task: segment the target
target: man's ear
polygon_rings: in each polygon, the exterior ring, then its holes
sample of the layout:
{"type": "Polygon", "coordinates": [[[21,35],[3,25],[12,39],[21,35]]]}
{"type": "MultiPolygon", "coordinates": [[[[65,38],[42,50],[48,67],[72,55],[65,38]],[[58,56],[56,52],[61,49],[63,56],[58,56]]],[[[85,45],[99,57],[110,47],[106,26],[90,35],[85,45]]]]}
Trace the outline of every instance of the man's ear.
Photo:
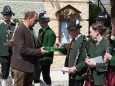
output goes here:
{"type": "Polygon", "coordinates": [[[29,19],[31,19],[30,15],[28,18],[29,19]]]}

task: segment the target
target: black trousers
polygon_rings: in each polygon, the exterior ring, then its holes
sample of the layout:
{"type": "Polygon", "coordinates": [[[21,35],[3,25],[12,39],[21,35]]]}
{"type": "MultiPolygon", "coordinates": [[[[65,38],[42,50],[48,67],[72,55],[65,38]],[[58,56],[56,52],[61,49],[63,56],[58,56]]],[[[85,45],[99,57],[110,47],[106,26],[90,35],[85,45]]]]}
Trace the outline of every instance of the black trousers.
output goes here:
{"type": "Polygon", "coordinates": [[[50,68],[51,64],[44,65],[40,65],[39,62],[36,64],[35,63],[34,75],[33,73],[34,78],[33,76],[34,80],[34,83],[39,83],[40,81],[40,74],[42,71],[43,79],[44,80],[46,84],[51,85],[50,71],[50,68]]]}
{"type": "Polygon", "coordinates": [[[45,65],[41,65],[41,71],[43,76],[43,80],[44,80],[46,84],[51,85],[50,70],[50,68],[51,64],[47,64],[45,65]]]}
{"type": "MultiPolygon", "coordinates": [[[[10,64],[11,60],[11,55],[9,56],[0,56],[1,69],[2,77],[2,79],[7,79],[9,75],[10,64]]],[[[11,71],[12,76],[13,78],[13,73],[11,71]]]]}
{"type": "Polygon", "coordinates": [[[76,80],[74,75],[69,74],[69,86],[83,86],[84,82],[84,80],[76,80]]]}
{"type": "Polygon", "coordinates": [[[35,64],[33,76],[34,83],[39,83],[40,81],[40,74],[41,70],[40,63],[38,62],[36,63],[35,64]]]}

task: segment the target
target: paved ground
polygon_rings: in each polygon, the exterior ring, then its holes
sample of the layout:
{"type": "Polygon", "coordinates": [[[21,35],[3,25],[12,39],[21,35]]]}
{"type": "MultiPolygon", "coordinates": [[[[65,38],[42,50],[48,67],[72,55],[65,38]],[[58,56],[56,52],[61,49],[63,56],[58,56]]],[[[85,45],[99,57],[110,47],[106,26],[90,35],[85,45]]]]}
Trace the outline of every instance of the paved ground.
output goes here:
{"type": "MultiPolygon", "coordinates": [[[[63,74],[60,70],[58,71],[51,71],[51,76],[52,82],[52,86],[68,86],[68,74],[67,73],[63,74]]],[[[45,86],[45,83],[41,82],[41,86],[45,86]]],[[[42,77],[41,75],[41,80],[43,80],[42,77]]]]}
{"type": "MultiPolygon", "coordinates": [[[[55,71],[51,71],[51,74],[52,86],[68,86],[68,74],[67,73],[63,74],[64,73],[60,71],[62,70],[57,70],[55,71]]],[[[45,83],[43,82],[41,82],[41,86],[45,86],[45,83]]],[[[41,75],[40,79],[43,81],[43,79],[41,75]]],[[[0,79],[0,84],[1,84],[1,77],[0,79]]],[[[10,79],[10,78],[9,77],[9,79],[10,79]]],[[[0,85],[0,86],[1,86],[1,85],[0,85]]]]}
{"type": "MultiPolygon", "coordinates": [[[[52,86],[68,86],[68,74],[67,73],[63,74],[61,71],[61,68],[64,64],[65,60],[65,56],[61,55],[62,56],[57,56],[55,55],[53,62],[53,64],[51,66],[51,71],[50,75],[51,73],[52,86]]],[[[42,81],[41,86],[45,86],[45,82],[44,84],[42,81]]],[[[42,77],[41,75],[41,80],[43,80],[42,77]]]]}
{"type": "MultiPolygon", "coordinates": [[[[63,74],[61,71],[61,67],[64,65],[65,57],[66,56],[55,56],[54,59],[53,64],[51,66],[51,74],[52,86],[68,86],[68,74],[67,73],[63,74]]],[[[44,82],[41,82],[41,86],[45,86],[45,83],[44,82]]],[[[39,78],[43,81],[42,76],[39,78]]],[[[1,77],[0,79],[0,84],[1,82],[1,77]]]]}

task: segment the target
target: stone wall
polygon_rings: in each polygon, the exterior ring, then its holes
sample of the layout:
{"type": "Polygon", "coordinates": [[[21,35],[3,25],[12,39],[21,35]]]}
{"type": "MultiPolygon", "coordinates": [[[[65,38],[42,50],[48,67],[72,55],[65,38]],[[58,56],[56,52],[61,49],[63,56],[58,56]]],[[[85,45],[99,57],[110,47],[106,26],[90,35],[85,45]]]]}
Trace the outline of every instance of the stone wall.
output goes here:
{"type": "Polygon", "coordinates": [[[50,17],[51,21],[49,24],[53,29],[56,33],[58,39],[58,33],[59,29],[58,31],[59,28],[57,19],[55,15],[56,12],[62,8],[69,4],[71,5],[78,10],[82,12],[80,15],[82,20],[81,23],[81,24],[83,27],[81,29],[81,33],[86,34],[84,35],[88,35],[89,23],[87,20],[89,19],[89,6],[87,2],[89,1],[87,0],[45,0],[46,2],[44,4],[44,10],[46,10],[49,17],[50,17]],[[50,2],[51,1],[53,2],[50,2]]]}
{"type": "MultiPolygon", "coordinates": [[[[55,13],[62,8],[69,4],[76,8],[77,9],[82,12],[80,15],[82,19],[81,24],[83,26],[81,30],[82,33],[86,35],[88,35],[88,21],[87,21],[89,17],[89,11],[88,2],[87,4],[88,0],[7,0],[3,1],[5,0],[0,0],[0,13],[5,5],[9,5],[12,9],[12,10],[15,14],[12,19],[18,18],[19,19],[23,20],[24,14],[26,11],[33,10],[37,12],[38,13],[43,11],[43,10],[47,11],[47,13],[51,20],[51,22],[49,22],[50,27],[53,28],[53,29],[55,32],[58,39],[58,32],[59,30],[57,18],[56,19],[55,13]]],[[[37,28],[40,28],[39,24],[35,25],[34,29],[36,34],[36,36],[39,29],[37,28]]],[[[0,15],[0,21],[2,21],[2,15],[0,15]]]]}
{"type": "MultiPolygon", "coordinates": [[[[37,12],[38,13],[43,11],[44,7],[43,1],[41,0],[38,2],[37,0],[33,1],[35,0],[28,0],[30,1],[26,0],[0,0],[0,12],[3,11],[3,7],[6,5],[9,5],[14,13],[15,13],[15,16],[12,17],[12,19],[18,18],[17,19],[23,20],[24,16],[24,14],[26,11],[33,10],[37,12]]],[[[36,24],[34,28],[36,34],[36,36],[38,32],[38,28],[40,28],[39,24],[36,24]]],[[[2,16],[0,13],[0,23],[2,20],[2,16]]]]}
{"type": "MultiPolygon", "coordinates": [[[[89,1],[87,0],[43,0],[45,1],[44,6],[44,10],[46,10],[49,17],[50,17],[51,21],[52,22],[49,22],[50,27],[53,29],[56,34],[57,38],[56,42],[57,41],[58,43],[59,31],[59,22],[56,17],[55,14],[57,11],[69,4],[71,5],[78,10],[82,12],[80,15],[82,20],[81,23],[81,24],[83,27],[81,29],[81,33],[86,34],[84,35],[88,35],[89,23],[87,20],[89,19],[89,6],[87,2],[89,1]]],[[[61,55],[57,52],[55,52],[55,55],[52,66],[51,65],[51,70],[60,70],[61,66],[64,66],[65,58],[67,56],[61,55]]]]}

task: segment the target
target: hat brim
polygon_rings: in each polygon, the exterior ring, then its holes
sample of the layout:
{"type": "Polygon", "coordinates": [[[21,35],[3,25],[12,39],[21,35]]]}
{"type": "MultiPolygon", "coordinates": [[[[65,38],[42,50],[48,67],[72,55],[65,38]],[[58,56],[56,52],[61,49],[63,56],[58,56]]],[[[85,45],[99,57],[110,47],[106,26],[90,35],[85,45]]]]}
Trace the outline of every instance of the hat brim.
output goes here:
{"type": "Polygon", "coordinates": [[[13,15],[14,17],[15,14],[13,12],[9,13],[1,12],[2,15],[13,15]]]}
{"type": "Polygon", "coordinates": [[[38,22],[42,21],[43,22],[49,22],[51,20],[48,18],[42,18],[38,19],[38,22]]]}
{"type": "Polygon", "coordinates": [[[65,29],[67,29],[71,31],[79,29],[83,26],[80,25],[76,27],[70,27],[65,29]]]}
{"type": "Polygon", "coordinates": [[[96,20],[101,20],[99,21],[103,20],[106,20],[106,18],[98,18],[100,17],[96,18],[96,20]]]}
{"type": "Polygon", "coordinates": [[[38,20],[38,22],[49,22],[51,20],[44,21],[46,20],[38,20]]]}

